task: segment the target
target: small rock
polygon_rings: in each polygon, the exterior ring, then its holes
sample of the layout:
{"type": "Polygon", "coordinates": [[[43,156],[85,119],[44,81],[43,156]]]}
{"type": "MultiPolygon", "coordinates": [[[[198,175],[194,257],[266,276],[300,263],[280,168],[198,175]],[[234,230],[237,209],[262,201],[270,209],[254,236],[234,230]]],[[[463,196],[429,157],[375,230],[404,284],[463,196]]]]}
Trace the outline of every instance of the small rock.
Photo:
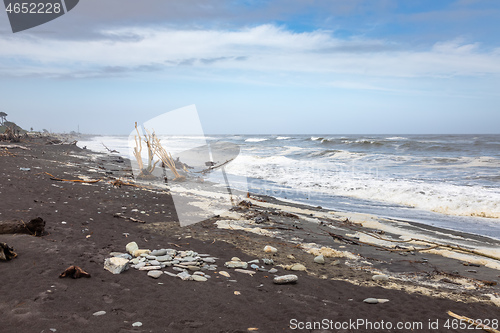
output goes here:
{"type": "Polygon", "coordinates": [[[259,266],[255,264],[252,264],[250,267],[253,269],[259,269],[259,266]]]}
{"type": "Polygon", "coordinates": [[[295,263],[297,264],[293,264],[290,268],[290,270],[295,271],[305,271],[306,269],[307,268],[303,265],[299,263],[295,263]]]}
{"type": "Polygon", "coordinates": [[[320,264],[324,264],[325,262],[324,256],[321,254],[319,255],[314,258],[314,262],[320,264]]]}
{"type": "Polygon", "coordinates": [[[278,250],[274,247],[268,245],[266,246],[265,246],[263,250],[265,251],[263,252],[274,254],[278,252],[278,250]]]}
{"type": "Polygon", "coordinates": [[[334,260],[336,261],[331,262],[331,265],[338,266],[336,265],[340,265],[340,261],[338,260],[334,260]]]}
{"type": "Polygon", "coordinates": [[[192,280],[192,276],[188,273],[184,271],[176,275],[180,278],[185,281],[190,280],[192,280]]]}
{"type": "Polygon", "coordinates": [[[150,263],[149,264],[153,266],[159,266],[160,264],[160,262],[156,260],[152,260],[148,262],[150,263]]]}
{"type": "Polygon", "coordinates": [[[389,299],[377,299],[379,303],[382,303],[380,304],[384,303],[389,302],[389,299]]]}
{"type": "Polygon", "coordinates": [[[259,264],[259,260],[258,259],[254,259],[254,260],[249,261],[246,263],[251,264],[259,264]]]}
{"type": "Polygon", "coordinates": [[[93,316],[101,316],[106,314],[106,311],[100,311],[93,313],[93,316]]]}
{"type": "Polygon", "coordinates": [[[172,269],[179,272],[183,272],[187,270],[185,268],[177,267],[173,267],[172,269]]]}
{"type": "Polygon", "coordinates": [[[138,264],[140,262],[139,260],[141,259],[137,258],[135,258],[131,260],[128,262],[134,265],[138,264]]]}
{"type": "Polygon", "coordinates": [[[276,284],[284,284],[295,283],[299,280],[298,279],[297,275],[289,274],[290,275],[278,276],[273,279],[273,282],[276,284]]]}
{"type": "Polygon", "coordinates": [[[126,251],[132,255],[133,255],[134,251],[138,250],[139,249],[137,243],[135,242],[131,242],[126,245],[126,251]]]}
{"type": "Polygon", "coordinates": [[[148,254],[149,256],[150,250],[144,249],[138,249],[134,251],[133,251],[132,255],[135,257],[138,257],[144,255],[145,258],[148,254]]]}
{"type": "Polygon", "coordinates": [[[193,275],[191,276],[192,280],[200,282],[203,282],[207,281],[207,278],[204,277],[199,275],[193,275]]]}
{"type": "Polygon", "coordinates": [[[229,268],[240,268],[245,269],[249,266],[248,265],[246,262],[236,261],[230,261],[225,263],[225,266],[229,268]]]}
{"type": "Polygon", "coordinates": [[[149,254],[151,255],[146,256],[146,259],[151,260],[155,260],[158,258],[156,256],[149,254]]]}
{"type": "Polygon", "coordinates": [[[381,274],[376,275],[372,276],[372,279],[375,281],[385,281],[389,280],[389,277],[387,275],[381,274]]]}
{"type": "Polygon", "coordinates": [[[270,274],[274,274],[278,272],[279,271],[275,268],[273,268],[268,271],[270,274]]]}
{"type": "Polygon", "coordinates": [[[142,322],[135,322],[131,325],[134,327],[141,327],[143,325],[142,322]]]}
{"type": "Polygon", "coordinates": [[[162,271],[156,270],[152,270],[148,272],[147,275],[151,277],[156,279],[160,277],[163,273],[162,271]]]}
{"type": "Polygon", "coordinates": [[[379,302],[379,300],[375,298],[367,298],[362,301],[369,304],[378,304],[379,302]]]}
{"type": "Polygon", "coordinates": [[[152,256],[163,256],[167,254],[167,250],[166,249],[163,249],[159,250],[153,250],[151,253],[152,256]]]}
{"type": "Polygon", "coordinates": [[[177,274],[171,273],[172,272],[163,271],[163,273],[168,275],[172,277],[177,277],[177,274]]]}
{"type": "Polygon", "coordinates": [[[161,266],[143,266],[145,267],[140,267],[139,270],[143,271],[160,270],[161,268],[161,266]]]}
{"type": "Polygon", "coordinates": [[[135,269],[141,269],[139,268],[144,267],[146,266],[146,262],[141,262],[133,266],[135,269]]]}
{"type": "Polygon", "coordinates": [[[167,261],[171,261],[172,259],[172,257],[168,255],[165,255],[161,256],[157,256],[156,259],[157,261],[162,262],[167,261]]]}
{"type": "Polygon", "coordinates": [[[114,274],[119,274],[124,271],[128,269],[128,266],[129,260],[122,258],[112,257],[114,258],[107,258],[104,263],[104,269],[105,269],[114,274]]]}
{"type": "Polygon", "coordinates": [[[262,260],[265,265],[274,265],[274,263],[273,259],[269,259],[263,258],[262,260]]]}
{"type": "Polygon", "coordinates": [[[296,258],[291,254],[290,254],[286,256],[288,257],[286,258],[293,260],[296,258]]]}
{"type": "Polygon", "coordinates": [[[209,257],[211,258],[203,258],[202,260],[206,263],[215,263],[216,261],[216,259],[214,258],[209,257]]]}
{"type": "Polygon", "coordinates": [[[219,274],[224,276],[228,278],[230,277],[230,274],[224,271],[219,271],[219,274]]]}
{"type": "Polygon", "coordinates": [[[246,274],[253,276],[253,274],[257,273],[255,271],[240,269],[235,269],[236,272],[238,272],[246,274]]]}
{"type": "Polygon", "coordinates": [[[233,257],[232,256],[231,261],[235,261],[240,262],[241,260],[241,259],[237,257],[233,257]]]}

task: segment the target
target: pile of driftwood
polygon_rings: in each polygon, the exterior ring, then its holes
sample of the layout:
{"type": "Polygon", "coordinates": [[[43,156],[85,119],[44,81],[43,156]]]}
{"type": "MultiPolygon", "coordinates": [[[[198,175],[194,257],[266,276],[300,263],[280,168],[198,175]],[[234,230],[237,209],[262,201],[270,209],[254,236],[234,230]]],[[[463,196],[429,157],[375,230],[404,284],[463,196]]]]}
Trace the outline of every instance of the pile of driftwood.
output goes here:
{"type": "Polygon", "coordinates": [[[185,177],[179,174],[176,167],[176,162],[170,153],[165,150],[161,143],[159,138],[158,138],[153,130],[152,134],[148,129],[142,139],[136,122],[135,126],[137,134],[134,138],[135,138],[136,147],[134,147],[133,153],[137,161],[140,172],[137,178],[142,179],[152,179],[156,178],[152,174],[155,169],[157,164],[161,161],[162,162],[162,166],[167,167],[172,171],[175,176],[174,180],[183,180],[185,177]],[[145,143],[148,155],[147,166],[145,166],[142,157],[142,148],[143,150],[142,142],[145,143]],[[157,159],[155,162],[154,160],[156,155],[157,159]]]}
{"type": "Polygon", "coordinates": [[[4,133],[2,134],[0,134],[0,141],[20,142],[22,137],[19,130],[17,130],[13,127],[7,127],[4,133]]]}

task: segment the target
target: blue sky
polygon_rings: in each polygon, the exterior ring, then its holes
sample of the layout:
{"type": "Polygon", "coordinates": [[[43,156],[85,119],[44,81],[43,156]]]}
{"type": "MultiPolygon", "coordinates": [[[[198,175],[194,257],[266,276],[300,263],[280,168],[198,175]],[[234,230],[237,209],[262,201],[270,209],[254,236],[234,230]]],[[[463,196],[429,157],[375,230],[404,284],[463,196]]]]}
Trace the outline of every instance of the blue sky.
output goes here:
{"type": "Polygon", "coordinates": [[[8,118],[27,128],[66,132],[80,128],[81,132],[107,134],[129,134],[135,121],[141,123],[162,113],[191,104],[196,104],[205,133],[282,134],[500,133],[500,25],[500,3],[495,0],[443,0],[439,1],[355,0],[338,1],[284,0],[210,1],[194,0],[180,1],[84,0],[65,16],[33,29],[12,34],[5,11],[0,14],[0,110],[9,114],[8,118]]]}

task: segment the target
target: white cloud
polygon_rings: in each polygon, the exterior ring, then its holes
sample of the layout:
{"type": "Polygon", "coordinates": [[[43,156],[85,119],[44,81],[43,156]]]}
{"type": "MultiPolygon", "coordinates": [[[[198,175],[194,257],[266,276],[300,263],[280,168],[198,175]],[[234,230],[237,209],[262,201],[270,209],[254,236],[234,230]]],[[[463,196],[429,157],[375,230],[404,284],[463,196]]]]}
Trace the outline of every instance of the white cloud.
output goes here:
{"type": "Polygon", "coordinates": [[[233,30],[187,30],[136,28],[128,28],[101,31],[105,39],[88,41],[45,39],[41,36],[33,37],[18,35],[0,39],[0,59],[9,66],[0,69],[4,75],[26,75],[30,74],[59,76],[80,73],[82,77],[87,73],[100,73],[104,76],[114,74],[105,68],[120,68],[121,75],[152,65],[159,71],[163,65],[166,72],[180,65],[189,65],[202,70],[206,68],[222,70],[255,71],[268,73],[283,72],[320,74],[328,77],[337,74],[352,74],[387,77],[430,77],[500,75],[500,55],[498,51],[482,52],[479,44],[455,40],[436,43],[431,49],[418,51],[402,49],[399,45],[381,40],[359,39],[346,40],[335,38],[331,32],[322,30],[298,33],[272,25],[261,25],[256,27],[233,30]]]}

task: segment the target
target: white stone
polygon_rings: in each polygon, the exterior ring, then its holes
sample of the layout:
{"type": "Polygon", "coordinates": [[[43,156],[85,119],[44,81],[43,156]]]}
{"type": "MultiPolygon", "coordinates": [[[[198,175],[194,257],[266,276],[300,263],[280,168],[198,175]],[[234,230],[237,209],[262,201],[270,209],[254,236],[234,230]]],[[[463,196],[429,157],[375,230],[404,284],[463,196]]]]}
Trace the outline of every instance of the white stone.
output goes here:
{"type": "Polygon", "coordinates": [[[122,258],[112,257],[114,258],[109,258],[105,260],[104,264],[104,268],[114,274],[119,274],[124,271],[128,269],[128,266],[129,260],[122,258]]]}
{"type": "Polygon", "coordinates": [[[276,284],[283,284],[294,283],[298,281],[298,279],[297,275],[289,274],[290,275],[278,276],[273,279],[273,282],[276,284]]]}
{"type": "Polygon", "coordinates": [[[139,248],[136,242],[131,242],[126,245],[126,251],[132,255],[133,255],[134,251],[138,250],[139,248]]]}
{"type": "Polygon", "coordinates": [[[100,311],[93,313],[93,316],[101,316],[106,314],[106,311],[100,311]]]}
{"type": "Polygon", "coordinates": [[[249,266],[248,265],[246,262],[236,261],[229,261],[225,263],[225,266],[229,268],[241,268],[245,269],[249,266]]]}
{"type": "Polygon", "coordinates": [[[148,272],[147,275],[151,277],[156,279],[160,277],[163,273],[162,271],[156,270],[152,270],[148,272]]]}
{"type": "Polygon", "coordinates": [[[134,327],[141,327],[143,325],[142,322],[135,322],[131,325],[134,327]]]}
{"type": "Polygon", "coordinates": [[[257,273],[256,272],[256,271],[247,270],[243,269],[235,269],[236,272],[238,272],[246,274],[253,276],[253,274],[257,273]]]}
{"type": "Polygon", "coordinates": [[[161,268],[161,266],[143,266],[145,267],[140,267],[139,270],[146,271],[156,270],[160,270],[161,268]]]}
{"type": "Polygon", "coordinates": [[[181,273],[177,274],[178,277],[185,281],[188,280],[192,280],[192,276],[189,273],[185,272],[179,272],[181,273]]]}
{"type": "Polygon", "coordinates": [[[305,271],[306,269],[307,268],[303,265],[299,263],[295,263],[297,264],[293,264],[290,268],[290,270],[297,271],[305,271]]]}
{"type": "Polygon", "coordinates": [[[325,262],[324,256],[323,255],[319,255],[314,258],[314,262],[320,264],[324,264],[325,262]]]}
{"type": "Polygon", "coordinates": [[[203,282],[207,281],[207,278],[204,277],[199,275],[193,275],[191,276],[192,280],[200,282],[203,282]]]}
{"type": "Polygon", "coordinates": [[[268,245],[264,247],[264,252],[269,253],[270,253],[274,254],[278,252],[278,250],[274,247],[268,245]]]}
{"type": "Polygon", "coordinates": [[[230,274],[224,271],[219,271],[219,274],[224,276],[228,278],[230,277],[230,274]]]}
{"type": "Polygon", "coordinates": [[[378,299],[374,298],[366,298],[368,299],[364,299],[363,302],[370,304],[377,304],[379,303],[378,299]]]}

